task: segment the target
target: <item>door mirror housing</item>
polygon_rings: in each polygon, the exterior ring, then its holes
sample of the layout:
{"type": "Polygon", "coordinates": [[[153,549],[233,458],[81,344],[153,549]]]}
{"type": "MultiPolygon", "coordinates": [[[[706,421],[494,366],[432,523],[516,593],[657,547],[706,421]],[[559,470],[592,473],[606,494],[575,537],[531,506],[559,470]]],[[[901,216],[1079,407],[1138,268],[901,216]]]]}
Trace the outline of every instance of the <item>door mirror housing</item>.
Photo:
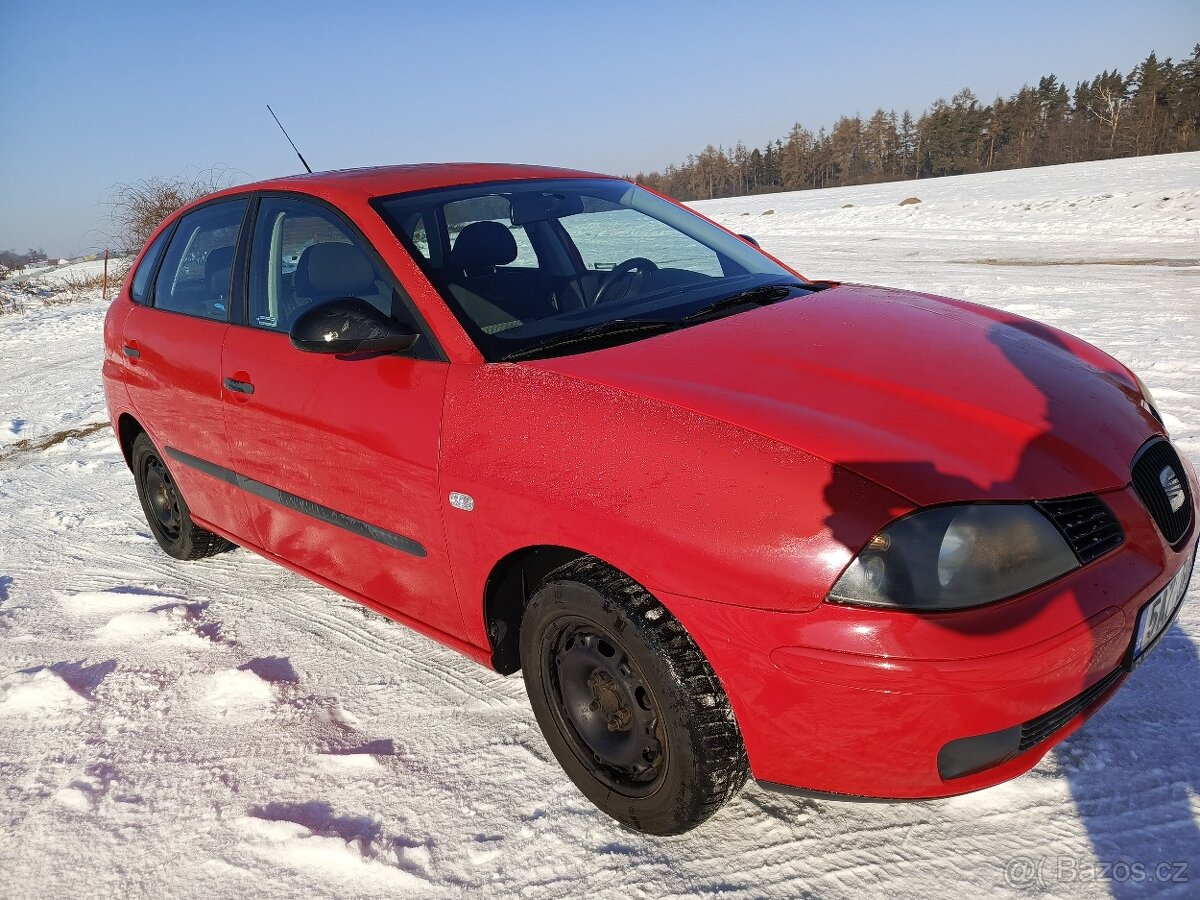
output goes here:
{"type": "Polygon", "coordinates": [[[324,302],[305,311],[295,319],[289,332],[292,345],[299,350],[307,352],[341,354],[402,352],[411,349],[420,336],[365,301],[350,296],[324,302]]]}
{"type": "Polygon", "coordinates": [[[738,236],[755,247],[761,249],[759,242],[753,237],[747,234],[739,234],[738,236]]]}

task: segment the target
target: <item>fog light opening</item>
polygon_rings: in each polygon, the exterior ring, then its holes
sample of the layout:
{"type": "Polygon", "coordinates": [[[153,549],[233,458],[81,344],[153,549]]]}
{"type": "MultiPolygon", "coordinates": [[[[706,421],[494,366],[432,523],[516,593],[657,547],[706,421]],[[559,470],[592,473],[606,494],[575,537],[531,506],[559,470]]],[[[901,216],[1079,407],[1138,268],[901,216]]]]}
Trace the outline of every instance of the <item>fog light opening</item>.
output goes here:
{"type": "Polygon", "coordinates": [[[977,736],[955,740],[942,747],[938,754],[938,771],[943,780],[949,780],[980,772],[1005,762],[1017,755],[1023,728],[1019,725],[1005,730],[977,736]]]}

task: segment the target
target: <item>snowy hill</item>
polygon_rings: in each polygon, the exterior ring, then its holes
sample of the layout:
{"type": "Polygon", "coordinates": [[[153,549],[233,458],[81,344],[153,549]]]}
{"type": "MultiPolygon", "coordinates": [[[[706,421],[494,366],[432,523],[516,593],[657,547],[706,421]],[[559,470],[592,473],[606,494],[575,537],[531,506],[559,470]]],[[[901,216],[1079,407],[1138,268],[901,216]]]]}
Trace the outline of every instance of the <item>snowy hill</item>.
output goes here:
{"type": "MultiPolygon", "coordinates": [[[[0,315],[22,311],[33,305],[72,302],[77,296],[101,290],[105,265],[103,258],[86,258],[77,260],[61,260],[23,268],[0,279],[0,315]]],[[[115,293],[127,268],[132,262],[132,258],[114,257],[108,261],[109,297],[115,293]]]]}
{"type": "MultiPolygon", "coordinates": [[[[0,318],[0,737],[0,896],[275,897],[491,896],[562,897],[1026,896],[1132,896],[1149,892],[1145,877],[1191,879],[1153,885],[1154,894],[1184,897],[1200,878],[1200,591],[1193,589],[1178,624],[1113,702],[1027,776],[983,793],[929,803],[862,805],[786,798],[750,786],[707,825],[679,839],[651,839],[623,831],[579,795],[554,762],[536,727],[519,677],[502,678],[417,635],[244,551],[184,565],[161,555],[141,518],[131,478],[105,422],[99,375],[103,303],[94,298],[0,318]]],[[[698,208],[814,277],[874,282],[956,296],[1022,313],[1078,333],[1133,366],[1155,391],[1181,448],[1200,460],[1200,153],[701,203],[698,208]]]]}

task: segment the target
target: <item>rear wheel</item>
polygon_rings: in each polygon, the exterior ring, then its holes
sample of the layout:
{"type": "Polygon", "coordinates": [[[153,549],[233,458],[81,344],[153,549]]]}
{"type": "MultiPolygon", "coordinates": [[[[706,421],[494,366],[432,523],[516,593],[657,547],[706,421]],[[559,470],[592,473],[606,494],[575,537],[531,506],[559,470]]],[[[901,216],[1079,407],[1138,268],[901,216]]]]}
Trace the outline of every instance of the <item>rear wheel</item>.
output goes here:
{"type": "Polygon", "coordinates": [[[164,461],[146,434],[141,432],[135,439],[132,446],[132,467],[140,500],[149,526],[160,547],[170,556],[183,560],[196,560],[232,549],[235,545],[221,537],[194,524],[187,505],[164,461]]]}
{"type": "Polygon", "coordinates": [[[685,832],[701,824],[741,788],[748,774],[744,748],[728,700],[708,662],[678,621],[650,594],[626,576],[595,560],[582,558],[554,571],[533,597],[522,621],[521,654],[524,678],[535,715],[551,749],[579,789],[606,814],[639,831],[660,835],[685,832]]]}

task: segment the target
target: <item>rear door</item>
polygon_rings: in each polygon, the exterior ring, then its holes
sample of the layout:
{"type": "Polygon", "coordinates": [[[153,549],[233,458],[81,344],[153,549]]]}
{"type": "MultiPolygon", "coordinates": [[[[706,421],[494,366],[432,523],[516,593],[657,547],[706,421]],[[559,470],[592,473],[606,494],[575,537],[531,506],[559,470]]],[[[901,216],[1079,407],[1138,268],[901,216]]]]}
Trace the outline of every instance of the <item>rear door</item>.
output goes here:
{"type": "Polygon", "coordinates": [[[260,199],[248,260],[246,324],[229,328],[222,353],[222,375],[241,388],[226,395],[225,416],[234,469],[243,480],[255,528],[264,549],[310,572],[448,634],[462,636],[463,624],[452,586],[439,505],[439,430],[447,368],[428,330],[372,248],[345,219],[325,205],[297,196],[265,196],[260,199]],[[349,296],[364,299],[423,334],[409,354],[351,358],[301,352],[292,347],[286,330],[301,312],[326,300],[349,296]]]}
{"type": "Polygon", "coordinates": [[[124,323],[122,354],[127,365],[130,400],[139,418],[167,462],[195,518],[235,533],[238,508],[244,502],[234,486],[205,472],[208,466],[223,465],[227,455],[221,374],[221,351],[228,325],[230,284],[236,247],[248,204],[246,197],[212,202],[182,216],[171,235],[151,287],[137,298],[124,323]]]}

